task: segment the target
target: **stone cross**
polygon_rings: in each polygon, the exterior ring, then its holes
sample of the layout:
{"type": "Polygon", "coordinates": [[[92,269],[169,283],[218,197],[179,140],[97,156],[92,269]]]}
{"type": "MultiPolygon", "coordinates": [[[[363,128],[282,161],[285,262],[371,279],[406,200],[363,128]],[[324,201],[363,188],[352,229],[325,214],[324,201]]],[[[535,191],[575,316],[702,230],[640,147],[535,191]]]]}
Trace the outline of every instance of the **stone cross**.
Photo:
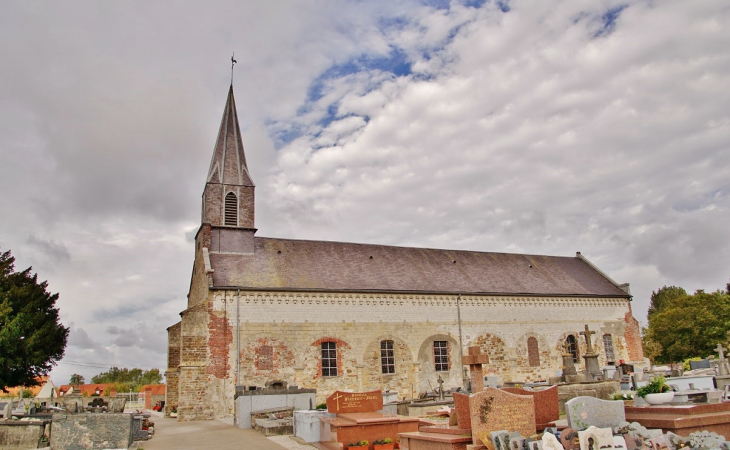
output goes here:
{"type": "Polygon", "coordinates": [[[563,351],[564,349],[563,355],[571,355],[572,358],[572,354],[570,351],[570,345],[567,341],[567,340],[563,342],[563,351]]]}
{"type": "Polygon", "coordinates": [[[728,349],[724,348],[721,344],[718,344],[717,348],[713,350],[719,353],[719,359],[720,361],[724,361],[725,360],[724,353],[722,353],[728,349]]]}
{"type": "Polygon", "coordinates": [[[586,353],[589,354],[595,353],[592,347],[591,339],[590,335],[595,334],[595,331],[590,331],[588,326],[586,323],[585,327],[585,331],[578,333],[584,336],[585,336],[586,341],[587,345],[587,349],[586,353]]]}
{"type": "Polygon", "coordinates": [[[444,400],[445,398],[444,390],[443,387],[444,381],[441,376],[440,374],[438,377],[437,383],[439,384],[439,400],[444,400]]]}
{"type": "Polygon", "coordinates": [[[718,375],[723,376],[728,375],[728,370],[727,361],[725,358],[724,351],[728,350],[719,343],[715,351],[719,353],[718,375]]]}
{"type": "Polygon", "coordinates": [[[482,369],[482,364],[489,364],[489,358],[487,354],[481,353],[481,350],[479,346],[468,347],[468,355],[462,355],[462,365],[469,365],[472,393],[480,392],[484,390],[483,374],[482,369]]]}

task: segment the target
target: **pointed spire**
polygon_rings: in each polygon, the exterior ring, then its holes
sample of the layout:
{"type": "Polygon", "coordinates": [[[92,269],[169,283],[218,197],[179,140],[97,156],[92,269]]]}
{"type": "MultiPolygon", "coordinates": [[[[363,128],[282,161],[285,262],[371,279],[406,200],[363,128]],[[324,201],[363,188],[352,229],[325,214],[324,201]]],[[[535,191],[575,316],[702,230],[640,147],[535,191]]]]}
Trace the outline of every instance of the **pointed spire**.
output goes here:
{"type": "Polygon", "coordinates": [[[254,186],[248,171],[237,115],[232,84],[231,84],[228,95],[208,175],[206,181],[210,183],[245,186],[254,186]]]}

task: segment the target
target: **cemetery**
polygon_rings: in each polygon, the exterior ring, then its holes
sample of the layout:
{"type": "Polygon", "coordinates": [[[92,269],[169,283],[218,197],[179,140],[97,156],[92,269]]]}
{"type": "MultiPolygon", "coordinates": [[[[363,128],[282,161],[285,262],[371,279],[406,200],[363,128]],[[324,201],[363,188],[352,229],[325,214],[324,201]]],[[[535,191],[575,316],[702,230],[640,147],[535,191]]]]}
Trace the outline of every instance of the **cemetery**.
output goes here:
{"type": "MultiPolygon", "coordinates": [[[[716,347],[719,358],[692,362],[690,370],[684,373],[676,367],[654,367],[650,370],[625,365],[599,367],[590,340],[593,333],[587,325],[581,334],[586,343],[583,367],[577,367],[566,343],[563,350],[561,371],[544,381],[528,383],[487,375],[491,357],[478,346],[469,347],[461,360],[468,370],[463,387],[445,389],[443,377],[438,376],[434,390],[409,398],[392,391],[337,390],[328,396],[325,404],[316,405],[316,389],[288,386],[286,380],[272,379],[263,386],[236,386],[235,428],[256,430],[265,436],[291,435],[319,450],[440,450],[639,449],[730,448],[730,403],[727,398],[728,365],[722,344],[716,347]]],[[[57,398],[49,407],[25,400],[1,402],[0,449],[50,448],[55,449],[130,449],[137,441],[149,439],[155,430],[149,413],[125,412],[126,398],[111,396],[85,397],[71,395],[57,398]]]]}
{"type": "Polygon", "coordinates": [[[22,450],[47,447],[60,450],[78,450],[127,449],[132,448],[135,442],[150,439],[154,431],[154,424],[150,419],[151,413],[139,411],[125,411],[126,398],[109,396],[82,397],[80,394],[54,398],[48,405],[42,405],[33,398],[18,398],[0,402],[0,411],[2,415],[0,422],[0,448],[4,450],[22,450]]]}
{"type": "MultiPolygon", "coordinates": [[[[468,389],[443,390],[442,383],[426,398],[385,402],[382,391],[356,392],[336,391],[327,398],[327,410],[293,410],[293,429],[296,436],[322,450],[379,450],[397,448],[408,450],[506,450],[569,449],[576,450],[605,449],[693,449],[730,448],[730,402],[726,402],[724,385],[717,382],[728,373],[723,352],[724,348],[718,344],[719,360],[701,361],[686,376],[678,371],[667,373],[667,367],[656,367],[651,370],[627,367],[598,367],[586,361],[584,370],[577,371],[572,358],[564,357],[563,373],[543,383],[507,383],[503,386],[493,377],[485,377],[483,366],[489,364],[489,356],[481,352],[479,347],[470,347],[462,359],[469,368],[468,389]],[[655,401],[653,395],[661,395],[667,398],[655,401]]],[[[587,326],[583,336],[588,342],[592,333],[587,326]]]]}

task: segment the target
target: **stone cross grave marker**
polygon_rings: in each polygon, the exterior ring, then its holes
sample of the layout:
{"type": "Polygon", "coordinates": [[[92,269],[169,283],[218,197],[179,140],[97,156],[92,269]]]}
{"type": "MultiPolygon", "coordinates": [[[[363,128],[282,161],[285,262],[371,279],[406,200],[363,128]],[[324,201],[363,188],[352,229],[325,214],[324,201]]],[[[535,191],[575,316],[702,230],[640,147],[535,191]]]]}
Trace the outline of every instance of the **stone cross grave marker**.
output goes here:
{"type": "Polygon", "coordinates": [[[498,389],[488,388],[480,392],[476,392],[469,397],[469,406],[473,441],[474,445],[482,444],[487,440],[491,439],[490,433],[499,430],[507,430],[511,432],[518,432],[524,436],[530,436],[535,433],[535,424],[534,401],[532,397],[512,394],[498,389]]]}
{"type": "Polygon", "coordinates": [[[482,353],[479,346],[472,346],[468,348],[468,355],[462,355],[462,364],[470,366],[469,367],[471,382],[471,389],[473,393],[481,392],[484,388],[483,379],[482,364],[489,364],[489,358],[487,354],[482,353]]]}
{"type": "Polygon", "coordinates": [[[728,350],[722,346],[719,342],[715,350],[719,355],[718,375],[723,376],[728,374],[727,360],[725,358],[724,351],[728,350]]]}
{"type": "Polygon", "coordinates": [[[329,413],[344,413],[373,412],[378,411],[383,409],[383,398],[380,390],[358,393],[345,392],[341,391],[336,391],[326,399],[327,408],[329,413]]]}
{"type": "Polygon", "coordinates": [[[439,400],[443,401],[445,399],[445,395],[443,387],[444,381],[441,376],[442,375],[439,375],[437,381],[437,382],[439,385],[439,400]]]}
{"type": "Polygon", "coordinates": [[[596,333],[594,332],[596,331],[590,331],[588,326],[586,323],[585,327],[585,331],[580,332],[579,334],[583,335],[585,337],[587,346],[587,354],[593,354],[594,352],[591,341],[591,335],[596,333]]]}
{"type": "Polygon", "coordinates": [[[603,400],[592,397],[583,396],[574,398],[565,403],[565,409],[568,422],[568,427],[578,430],[584,430],[591,426],[599,428],[613,428],[618,426],[625,421],[625,414],[623,402],[619,401],[615,401],[603,400]]]}

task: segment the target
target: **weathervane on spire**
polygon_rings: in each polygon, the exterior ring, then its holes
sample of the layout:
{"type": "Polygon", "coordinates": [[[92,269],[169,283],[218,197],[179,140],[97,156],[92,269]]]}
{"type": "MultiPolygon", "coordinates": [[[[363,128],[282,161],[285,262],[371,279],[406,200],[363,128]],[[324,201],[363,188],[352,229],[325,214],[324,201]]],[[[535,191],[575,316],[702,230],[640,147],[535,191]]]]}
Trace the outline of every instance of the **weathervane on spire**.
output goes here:
{"type": "Polygon", "coordinates": [[[235,53],[235,52],[232,53],[231,62],[231,85],[232,83],[233,79],[233,75],[234,65],[238,62],[234,59],[235,53]]]}

